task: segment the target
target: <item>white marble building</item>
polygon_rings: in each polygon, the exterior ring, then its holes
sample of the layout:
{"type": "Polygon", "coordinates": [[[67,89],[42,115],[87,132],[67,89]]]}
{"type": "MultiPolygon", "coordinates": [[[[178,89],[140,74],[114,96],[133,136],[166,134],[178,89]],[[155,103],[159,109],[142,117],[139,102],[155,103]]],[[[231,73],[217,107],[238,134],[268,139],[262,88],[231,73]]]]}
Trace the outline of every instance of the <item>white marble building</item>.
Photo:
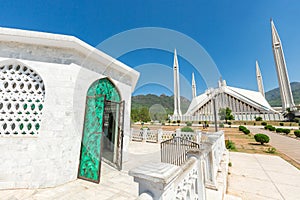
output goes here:
{"type": "Polygon", "coordinates": [[[114,167],[121,168],[122,160],[126,159],[126,151],[129,145],[131,94],[134,89],[139,76],[138,72],[78,39],[72,36],[61,35],[4,28],[0,28],[0,148],[1,152],[0,161],[0,189],[17,188],[40,188],[56,186],[74,180],[78,177],[96,182],[101,179],[100,170],[100,156],[114,167]]]}

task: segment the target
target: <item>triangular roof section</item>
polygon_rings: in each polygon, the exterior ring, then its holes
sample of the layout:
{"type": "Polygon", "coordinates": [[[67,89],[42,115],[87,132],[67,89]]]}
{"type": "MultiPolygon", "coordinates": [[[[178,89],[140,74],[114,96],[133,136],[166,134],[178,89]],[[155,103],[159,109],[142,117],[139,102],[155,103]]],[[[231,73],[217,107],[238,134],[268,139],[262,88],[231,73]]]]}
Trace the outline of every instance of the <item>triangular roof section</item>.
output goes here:
{"type": "MultiPolygon", "coordinates": [[[[249,90],[238,88],[227,86],[223,86],[221,92],[222,92],[226,93],[252,106],[261,110],[271,111],[272,112],[276,112],[269,104],[265,98],[264,98],[260,92],[249,90]]],[[[208,90],[206,92],[200,95],[193,99],[185,115],[190,115],[207,103],[207,102],[211,100],[211,98],[208,94],[208,90]]]]}

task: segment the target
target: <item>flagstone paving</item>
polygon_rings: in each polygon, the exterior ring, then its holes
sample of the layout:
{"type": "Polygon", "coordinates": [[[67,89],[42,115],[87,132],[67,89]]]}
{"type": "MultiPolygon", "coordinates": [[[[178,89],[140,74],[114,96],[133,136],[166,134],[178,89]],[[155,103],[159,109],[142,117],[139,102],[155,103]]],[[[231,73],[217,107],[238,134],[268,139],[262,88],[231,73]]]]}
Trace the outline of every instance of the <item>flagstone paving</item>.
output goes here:
{"type": "Polygon", "coordinates": [[[230,160],[233,166],[229,168],[228,187],[228,193],[233,195],[240,196],[244,200],[263,200],[267,199],[290,200],[300,199],[300,170],[299,170],[278,156],[255,154],[251,154],[230,152],[230,160]]]}
{"type": "MultiPolygon", "coordinates": [[[[81,180],[76,180],[71,182],[54,188],[38,189],[0,190],[0,200],[51,200],[55,199],[62,200],[90,200],[94,199],[109,200],[132,200],[137,198],[138,192],[138,184],[133,181],[133,177],[128,175],[128,170],[135,167],[143,164],[147,162],[160,162],[160,153],[159,151],[160,145],[156,144],[147,143],[131,142],[129,150],[129,160],[124,165],[122,171],[118,171],[108,165],[103,163],[101,173],[102,175],[100,184],[96,184],[81,180]]],[[[300,171],[282,159],[276,156],[239,153],[230,153],[231,161],[233,165],[230,169],[229,184],[228,190],[230,194],[243,197],[241,199],[300,199],[300,171]]],[[[239,199],[233,196],[227,196],[226,199],[239,199]]]]}

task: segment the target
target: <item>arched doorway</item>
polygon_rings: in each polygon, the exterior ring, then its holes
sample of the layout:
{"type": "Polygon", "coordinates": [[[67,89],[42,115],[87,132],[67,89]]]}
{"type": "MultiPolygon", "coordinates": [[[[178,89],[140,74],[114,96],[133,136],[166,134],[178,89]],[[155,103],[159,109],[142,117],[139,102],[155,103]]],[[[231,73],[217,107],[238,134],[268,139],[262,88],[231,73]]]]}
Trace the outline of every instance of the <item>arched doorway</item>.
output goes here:
{"type": "Polygon", "coordinates": [[[87,93],[85,115],[82,140],[81,145],[81,150],[78,177],[87,180],[99,183],[100,179],[101,159],[120,170],[122,166],[122,154],[123,132],[123,102],[121,102],[121,98],[117,88],[115,86],[108,78],[96,80],[89,88],[87,93]]]}

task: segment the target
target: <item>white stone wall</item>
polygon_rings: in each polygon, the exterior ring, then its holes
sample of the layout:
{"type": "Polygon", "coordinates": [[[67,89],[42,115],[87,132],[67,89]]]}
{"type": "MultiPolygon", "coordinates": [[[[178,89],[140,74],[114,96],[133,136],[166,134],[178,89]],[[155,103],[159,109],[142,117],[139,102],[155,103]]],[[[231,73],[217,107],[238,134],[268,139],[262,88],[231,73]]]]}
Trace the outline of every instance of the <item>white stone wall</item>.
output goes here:
{"type": "MultiPolygon", "coordinates": [[[[0,160],[0,189],[15,188],[39,188],[56,186],[77,179],[80,150],[86,98],[86,93],[91,84],[96,80],[104,77],[103,75],[81,67],[76,64],[57,64],[44,62],[23,60],[19,58],[19,61],[36,71],[43,79],[45,86],[45,99],[40,129],[39,134],[34,136],[23,135],[4,137],[0,135],[0,149],[1,153],[0,160]]],[[[124,120],[124,153],[128,147],[130,132],[130,113],[131,87],[116,80],[112,80],[119,90],[122,98],[126,102],[124,120]]],[[[0,62],[8,59],[4,58],[0,58],[0,62]]]]}

